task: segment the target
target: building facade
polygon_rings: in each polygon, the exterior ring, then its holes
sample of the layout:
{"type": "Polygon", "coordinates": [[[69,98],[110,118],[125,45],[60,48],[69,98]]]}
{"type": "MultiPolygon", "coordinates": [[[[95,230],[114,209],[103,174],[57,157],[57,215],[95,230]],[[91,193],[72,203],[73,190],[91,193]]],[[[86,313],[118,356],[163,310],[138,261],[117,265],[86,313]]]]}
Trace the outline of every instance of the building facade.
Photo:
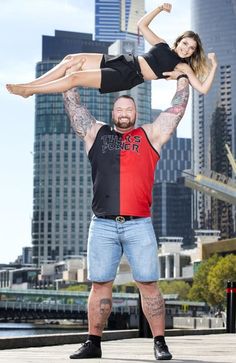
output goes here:
{"type": "MultiPolygon", "coordinates": [[[[32,234],[33,254],[33,263],[39,265],[47,261],[57,261],[62,260],[69,255],[78,255],[86,250],[88,225],[91,218],[92,183],[89,163],[84,150],[83,142],[76,136],[71,127],[64,109],[63,99],[61,94],[36,95],[34,158],[34,181],[33,204],[32,234]]],[[[56,31],[54,36],[43,36],[43,44],[42,61],[38,62],[36,68],[36,77],[40,76],[54,66],[67,54],[77,52],[107,52],[110,43],[93,41],[91,34],[56,31]]],[[[80,88],[81,101],[86,104],[91,113],[98,119],[109,123],[111,114],[112,94],[100,96],[98,90],[85,88],[80,88]]]]}
{"type": "MultiPolygon", "coordinates": [[[[58,261],[72,255],[80,255],[87,250],[87,234],[92,212],[91,208],[92,194],[92,185],[90,165],[85,152],[83,142],[76,136],[71,127],[64,109],[63,99],[61,94],[36,95],[35,135],[34,152],[34,184],[32,229],[33,263],[39,265],[48,261],[58,261]]],[[[43,52],[42,61],[38,62],[36,69],[36,76],[38,77],[53,67],[67,54],[77,52],[91,52],[108,53],[108,48],[111,43],[103,41],[93,41],[91,34],[78,33],[62,31],[55,31],[55,36],[43,36],[43,52]]],[[[135,98],[139,117],[138,124],[142,124],[151,118],[151,88],[150,83],[144,83],[128,91],[101,95],[97,89],[80,88],[81,99],[95,118],[110,124],[112,107],[115,98],[121,94],[128,94],[135,98]]],[[[120,46],[124,45],[127,41],[123,40],[120,46]]]]}
{"type": "Polygon", "coordinates": [[[32,264],[32,247],[23,247],[22,250],[22,264],[24,265],[28,265],[32,264]]]}
{"type": "Polygon", "coordinates": [[[191,225],[191,198],[192,194],[191,189],[186,187],[181,183],[160,182],[154,184],[153,195],[153,200],[152,215],[154,228],[158,241],[160,237],[183,237],[183,244],[185,247],[193,243],[193,237],[191,225]]]}
{"type": "MultiPolygon", "coordinates": [[[[166,145],[163,146],[161,153],[161,157],[156,169],[155,182],[153,192],[153,200],[152,215],[154,228],[157,238],[162,237],[183,237],[183,245],[190,245],[192,242],[192,221],[191,217],[192,201],[192,191],[182,183],[181,175],[184,170],[191,168],[191,139],[187,138],[178,138],[175,133],[166,145]]],[[[154,112],[155,116],[158,115],[158,112],[154,112]]]]}
{"type": "MultiPolygon", "coordinates": [[[[192,28],[200,35],[206,52],[215,52],[218,60],[218,70],[212,88],[208,94],[204,96],[193,90],[193,174],[196,175],[207,170],[221,171],[231,178],[232,174],[231,168],[225,168],[218,165],[216,170],[216,160],[220,157],[213,151],[221,147],[225,147],[215,137],[211,137],[214,132],[214,124],[216,124],[217,110],[221,109],[221,116],[218,112],[218,116],[224,124],[224,132],[222,136],[232,150],[234,156],[236,152],[236,73],[236,0],[216,0],[213,7],[212,2],[201,0],[192,0],[192,28]],[[223,121],[222,117],[222,111],[225,116],[223,121]]],[[[199,192],[194,192],[194,202],[193,215],[195,228],[209,228],[226,229],[222,224],[217,226],[216,220],[213,214],[220,212],[222,205],[214,201],[209,197],[199,192]]],[[[229,235],[235,234],[235,207],[224,203],[225,217],[225,223],[233,226],[232,231],[228,231],[229,235]]],[[[221,163],[225,164],[225,159],[223,155],[221,163]]],[[[221,149],[220,154],[225,153],[221,149]]]]}
{"type": "MultiPolygon", "coordinates": [[[[144,38],[139,36],[137,28],[137,22],[145,13],[145,0],[95,0],[95,39],[101,41],[109,41],[113,43],[118,39],[123,40],[133,40],[137,43],[138,53],[143,52],[144,48],[144,38]]],[[[130,51],[127,49],[127,54],[130,51]]]]}
{"type": "Polygon", "coordinates": [[[156,171],[155,180],[157,182],[166,182],[173,183],[177,182],[177,179],[182,176],[182,171],[191,168],[191,138],[181,138],[177,137],[176,132],[168,142],[168,143],[164,145],[161,151],[161,157],[158,164],[156,171]]]}

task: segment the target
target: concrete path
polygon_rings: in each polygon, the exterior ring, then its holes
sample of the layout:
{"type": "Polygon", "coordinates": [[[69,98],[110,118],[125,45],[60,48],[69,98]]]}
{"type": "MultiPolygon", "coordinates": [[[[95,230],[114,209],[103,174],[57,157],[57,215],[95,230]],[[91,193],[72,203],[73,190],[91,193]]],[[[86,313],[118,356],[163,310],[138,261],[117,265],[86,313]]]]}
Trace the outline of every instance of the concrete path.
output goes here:
{"type": "MultiPolygon", "coordinates": [[[[173,355],[172,363],[236,363],[236,334],[215,334],[211,335],[170,336],[166,338],[169,348],[173,355]]],[[[106,341],[102,343],[103,359],[78,360],[82,362],[99,363],[133,363],[156,362],[153,353],[153,340],[149,338],[135,338],[133,339],[126,339],[122,340],[106,341]]],[[[54,363],[74,362],[69,359],[69,355],[78,348],[79,344],[67,344],[67,345],[31,348],[11,349],[0,351],[0,363],[54,363]]]]}

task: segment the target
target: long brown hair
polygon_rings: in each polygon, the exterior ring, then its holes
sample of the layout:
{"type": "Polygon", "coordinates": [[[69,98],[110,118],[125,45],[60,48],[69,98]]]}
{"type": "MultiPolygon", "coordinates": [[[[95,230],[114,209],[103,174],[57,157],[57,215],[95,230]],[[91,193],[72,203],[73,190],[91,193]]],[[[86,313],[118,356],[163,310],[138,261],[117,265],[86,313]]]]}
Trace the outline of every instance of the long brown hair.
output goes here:
{"type": "Polygon", "coordinates": [[[178,37],[177,38],[174,43],[173,48],[175,50],[178,44],[182,39],[187,37],[191,38],[195,41],[197,45],[195,50],[191,57],[185,59],[190,66],[193,70],[197,77],[201,78],[199,79],[205,78],[205,77],[209,70],[209,66],[207,60],[207,58],[203,49],[202,43],[200,38],[198,34],[192,31],[186,31],[178,37]]]}

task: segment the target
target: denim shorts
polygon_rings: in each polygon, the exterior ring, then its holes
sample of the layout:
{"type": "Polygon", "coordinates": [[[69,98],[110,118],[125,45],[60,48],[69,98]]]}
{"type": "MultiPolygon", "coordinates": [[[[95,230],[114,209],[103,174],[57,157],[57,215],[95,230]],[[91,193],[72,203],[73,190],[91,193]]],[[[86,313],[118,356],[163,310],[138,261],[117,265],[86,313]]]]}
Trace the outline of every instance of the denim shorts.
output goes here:
{"type": "Polygon", "coordinates": [[[127,258],[135,281],[146,282],[157,281],[159,277],[157,247],[157,243],[152,223],[151,218],[139,218],[122,223],[109,219],[104,219],[93,216],[89,229],[88,244],[88,280],[95,282],[106,282],[115,280],[118,267],[123,253],[127,258]]]}

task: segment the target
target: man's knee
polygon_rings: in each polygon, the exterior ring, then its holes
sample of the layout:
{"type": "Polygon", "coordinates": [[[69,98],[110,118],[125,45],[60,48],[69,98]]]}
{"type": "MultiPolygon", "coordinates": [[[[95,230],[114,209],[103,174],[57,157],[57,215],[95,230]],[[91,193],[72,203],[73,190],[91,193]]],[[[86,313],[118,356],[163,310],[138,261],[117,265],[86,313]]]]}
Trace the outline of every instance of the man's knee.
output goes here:
{"type": "Polygon", "coordinates": [[[135,281],[135,282],[137,286],[142,288],[142,287],[146,288],[144,287],[151,288],[158,288],[157,282],[155,281],[145,282],[139,281],[135,281]]]}
{"type": "Polygon", "coordinates": [[[148,293],[149,292],[159,292],[160,294],[160,290],[156,281],[146,282],[144,282],[136,281],[137,286],[141,292],[144,291],[148,293]]]}
{"type": "Polygon", "coordinates": [[[113,282],[114,281],[111,281],[107,282],[92,282],[92,287],[93,291],[101,291],[99,290],[105,289],[112,290],[113,282]]]}

